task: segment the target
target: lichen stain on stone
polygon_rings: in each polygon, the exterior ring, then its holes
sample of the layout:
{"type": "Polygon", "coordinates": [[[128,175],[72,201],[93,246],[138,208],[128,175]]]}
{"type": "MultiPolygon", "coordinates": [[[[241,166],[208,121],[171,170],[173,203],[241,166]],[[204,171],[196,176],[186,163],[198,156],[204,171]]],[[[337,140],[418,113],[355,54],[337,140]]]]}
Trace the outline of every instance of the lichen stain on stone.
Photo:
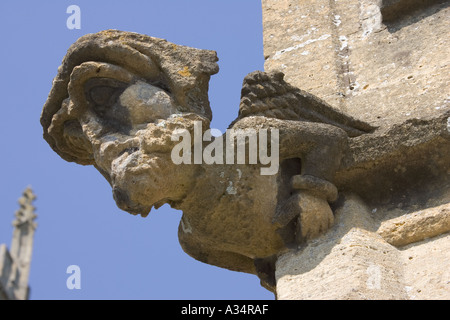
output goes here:
{"type": "Polygon", "coordinates": [[[185,66],[183,69],[183,70],[178,71],[178,75],[179,74],[184,77],[188,77],[192,75],[191,74],[189,70],[188,66],[185,66]]]}
{"type": "Polygon", "coordinates": [[[106,36],[110,36],[114,34],[115,33],[111,30],[103,30],[105,31],[100,31],[100,33],[106,36]]]}

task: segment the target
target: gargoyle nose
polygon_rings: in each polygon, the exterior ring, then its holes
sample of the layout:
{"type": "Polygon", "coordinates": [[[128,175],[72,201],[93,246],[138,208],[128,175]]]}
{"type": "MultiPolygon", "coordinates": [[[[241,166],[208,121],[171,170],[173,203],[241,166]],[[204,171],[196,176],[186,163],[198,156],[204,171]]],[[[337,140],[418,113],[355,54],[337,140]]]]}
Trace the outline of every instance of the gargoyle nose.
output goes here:
{"type": "Polygon", "coordinates": [[[129,201],[129,197],[128,193],[124,190],[120,188],[116,187],[114,187],[112,191],[113,191],[113,197],[117,204],[119,208],[123,209],[125,210],[128,206],[129,201]]]}
{"type": "Polygon", "coordinates": [[[119,208],[130,213],[134,215],[138,215],[139,213],[142,217],[146,217],[149,214],[150,210],[132,202],[130,199],[129,194],[124,190],[118,187],[113,187],[113,197],[116,203],[119,208]]]}

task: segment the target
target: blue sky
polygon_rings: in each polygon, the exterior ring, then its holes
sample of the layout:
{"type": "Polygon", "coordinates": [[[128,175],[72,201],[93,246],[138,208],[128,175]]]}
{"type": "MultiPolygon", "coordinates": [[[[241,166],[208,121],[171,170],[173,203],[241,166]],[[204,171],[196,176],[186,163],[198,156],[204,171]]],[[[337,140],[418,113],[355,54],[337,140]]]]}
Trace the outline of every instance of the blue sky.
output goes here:
{"type": "Polygon", "coordinates": [[[233,272],[198,262],[183,252],[178,242],[177,231],[181,213],[165,205],[145,218],[131,215],[118,209],[113,200],[110,186],[94,168],[66,162],[53,152],[43,139],[39,118],[55,75],[68,47],[82,35],[110,28],[142,33],[166,39],[177,44],[218,51],[220,72],[211,78],[209,95],[213,113],[212,127],[224,131],[237,114],[243,77],[250,72],[263,69],[263,57],[261,11],[261,1],[216,0],[116,1],[43,1],[0,1],[0,24],[1,46],[0,55],[1,81],[0,172],[1,176],[0,191],[0,242],[10,246],[14,213],[18,207],[17,200],[26,186],[31,185],[37,196],[36,204],[38,217],[30,279],[31,299],[274,299],[273,294],[262,288],[256,276],[233,272]],[[70,30],[66,27],[67,7],[74,4],[81,8],[81,30],[70,30]],[[68,290],[66,268],[71,265],[78,265],[81,270],[81,290],[68,290]]]}

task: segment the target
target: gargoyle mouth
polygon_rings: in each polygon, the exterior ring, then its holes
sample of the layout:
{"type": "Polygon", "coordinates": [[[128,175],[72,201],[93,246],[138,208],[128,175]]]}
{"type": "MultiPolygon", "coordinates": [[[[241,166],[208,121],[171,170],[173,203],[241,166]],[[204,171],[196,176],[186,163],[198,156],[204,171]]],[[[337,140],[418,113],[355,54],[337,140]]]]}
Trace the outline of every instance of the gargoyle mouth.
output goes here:
{"type": "Polygon", "coordinates": [[[129,155],[131,155],[133,153],[138,151],[140,149],[137,147],[128,147],[130,148],[126,148],[119,153],[118,156],[119,157],[126,153],[129,155]]]}

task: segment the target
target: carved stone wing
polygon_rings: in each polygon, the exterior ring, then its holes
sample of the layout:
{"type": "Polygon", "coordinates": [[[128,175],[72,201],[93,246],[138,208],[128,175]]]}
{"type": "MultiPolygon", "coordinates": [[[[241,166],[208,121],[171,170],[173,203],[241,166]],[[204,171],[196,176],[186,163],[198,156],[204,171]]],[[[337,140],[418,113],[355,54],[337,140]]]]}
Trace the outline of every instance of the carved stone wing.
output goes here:
{"type": "Polygon", "coordinates": [[[281,72],[275,72],[269,73],[256,71],[249,74],[244,78],[241,96],[239,115],[235,122],[245,117],[252,116],[262,116],[286,120],[292,120],[325,123],[341,128],[351,137],[358,136],[367,133],[373,132],[376,128],[362,121],[355,119],[336,110],[324,101],[302,90],[291,85],[284,80],[284,74],[281,72]]]}

